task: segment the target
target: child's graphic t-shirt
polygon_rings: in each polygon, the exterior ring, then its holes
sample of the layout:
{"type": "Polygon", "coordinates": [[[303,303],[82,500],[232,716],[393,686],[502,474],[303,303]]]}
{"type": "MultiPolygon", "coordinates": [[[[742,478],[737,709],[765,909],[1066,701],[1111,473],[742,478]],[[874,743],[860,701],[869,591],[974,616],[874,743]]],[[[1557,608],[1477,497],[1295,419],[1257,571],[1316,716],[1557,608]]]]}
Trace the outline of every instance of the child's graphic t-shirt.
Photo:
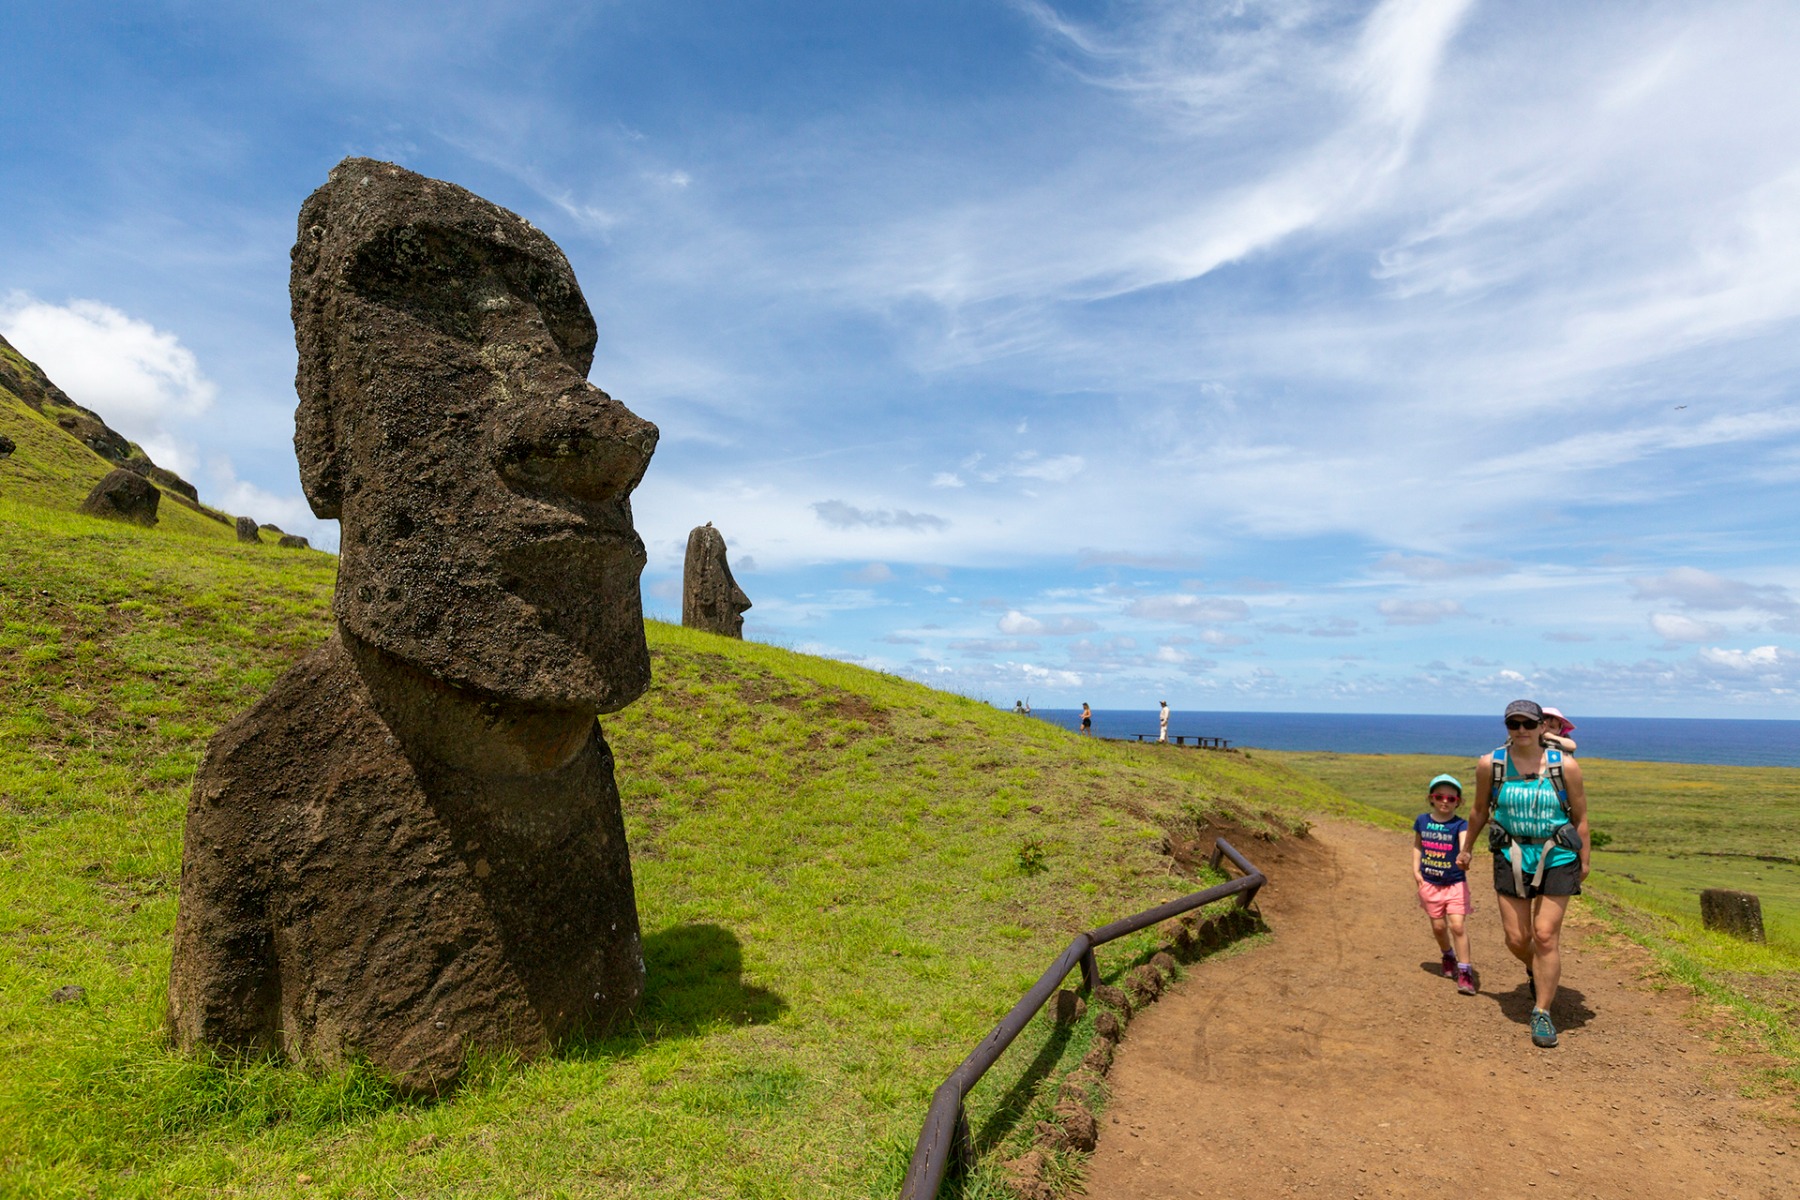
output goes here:
{"type": "Polygon", "coordinates": [[[1462,882],[1466,873],[1456,865],[1461,834],[1468,829],[1468,822],[1460,817],[1452,817],[1446,822],[1439,822],[1432,813],[1427,812],[1416,818],[1414,826],[1421,848],[1421,873],[1427,881],[1440,886],[1462,882]]]}

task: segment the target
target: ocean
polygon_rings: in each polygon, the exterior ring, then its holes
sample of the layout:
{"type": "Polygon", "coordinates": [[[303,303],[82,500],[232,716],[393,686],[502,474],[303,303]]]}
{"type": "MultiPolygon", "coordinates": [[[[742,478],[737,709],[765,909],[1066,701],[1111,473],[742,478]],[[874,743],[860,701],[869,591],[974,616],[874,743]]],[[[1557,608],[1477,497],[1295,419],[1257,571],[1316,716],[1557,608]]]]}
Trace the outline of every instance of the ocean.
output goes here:
{"type": "MultiPolygon", "coordinates": [[[[1342,714],[1255,712],[1172,712],[1169,735],[1223,737],[1236,747],[1352,753],[1408,753],[1453,755],[1473,758],[1504,743],[1505,733],[1499,716],[1441,716],[1410,714],[1342,714]]],[[[1800,766],[1800,721],[1784,720],[1576,717],[1575,739],[1580,757],[1749,766],[1800,766]]],[[[1094,734],[1103,737],[1131,738],[1140,733],[1154,737],[1158,726],[1157,710],[1094,710],[1094,734]]],[[[1071,729],[1079,728],[1079,709],[1036,709],[1031,716],[1071,729]]]]}

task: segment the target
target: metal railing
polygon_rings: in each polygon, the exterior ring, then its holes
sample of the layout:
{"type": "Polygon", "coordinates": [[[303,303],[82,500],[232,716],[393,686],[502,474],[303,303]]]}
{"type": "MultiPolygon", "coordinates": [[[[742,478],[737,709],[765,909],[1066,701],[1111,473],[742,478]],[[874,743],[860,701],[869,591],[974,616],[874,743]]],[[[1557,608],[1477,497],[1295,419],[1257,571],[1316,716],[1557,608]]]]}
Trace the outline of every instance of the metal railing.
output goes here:
{"type": "Polygon", "coordinates": [[[1070,971],[1080,966],[1084,987],[1091,993],[1100,982],[1094,948],[1170,918],[1236,894],[1242,907],[1247,907],[1267,878],[1223,838],[1218,838],[1210,861],[1215,870],[1225,858],[1245,873],[1240,878],[1176,899],[1076,936],[1028,992],[935,1091],[900,1193],[901,1200],[935,1200],[940,1186],[953,1166],[960,1171],[973,1167],[975,1154],[964,1105],[965,1097],[1058,988],[1070,971]]]}

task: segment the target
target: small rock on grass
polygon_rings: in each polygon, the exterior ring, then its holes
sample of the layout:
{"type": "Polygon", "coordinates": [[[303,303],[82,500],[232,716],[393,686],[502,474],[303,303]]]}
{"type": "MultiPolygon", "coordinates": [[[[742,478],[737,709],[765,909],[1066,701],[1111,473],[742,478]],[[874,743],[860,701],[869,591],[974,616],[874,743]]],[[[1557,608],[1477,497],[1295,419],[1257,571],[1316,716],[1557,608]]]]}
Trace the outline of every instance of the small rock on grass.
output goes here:
{"type": "Polygon", "coordinates": [[[1131,1011],[1131,1003],[1125,992],[1109,985],[1100,984],[1091,989],[1094,999],[1118,1012],[1123,1017],[1128,1019],[1131,1011]]]}
{"type": "Polygon", "coordinates": [[[1059,1025],[1068,1025],[1080,1020],[1086,1011],[1086,1004],[1077,993],[1070,989],[1065,988],[1058,991],[1054,998],[1054,1020],[1059,1025]]]}
{"type": "Polygon", "coordinates": [[[82,986],[70,984],[60,987],[52,992],[49,997],[51,1002],[60,1004],[87,1000],[86,990],[82,986]]]}

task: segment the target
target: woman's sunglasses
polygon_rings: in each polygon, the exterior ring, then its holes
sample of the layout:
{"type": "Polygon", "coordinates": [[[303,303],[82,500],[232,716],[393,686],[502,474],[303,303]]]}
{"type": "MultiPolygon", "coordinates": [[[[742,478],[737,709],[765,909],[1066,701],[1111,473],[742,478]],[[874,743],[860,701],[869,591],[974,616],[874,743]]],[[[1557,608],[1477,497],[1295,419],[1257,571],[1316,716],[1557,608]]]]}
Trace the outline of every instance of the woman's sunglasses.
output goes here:
{"type": "Polygon", "coordinates": [[[1539,720],[1533,720],[1520,717],[1512,717],[1505,720],[1505,726],[1510,730],[1517,730],[1534,729],[1543,723],[1539,720]]]}

